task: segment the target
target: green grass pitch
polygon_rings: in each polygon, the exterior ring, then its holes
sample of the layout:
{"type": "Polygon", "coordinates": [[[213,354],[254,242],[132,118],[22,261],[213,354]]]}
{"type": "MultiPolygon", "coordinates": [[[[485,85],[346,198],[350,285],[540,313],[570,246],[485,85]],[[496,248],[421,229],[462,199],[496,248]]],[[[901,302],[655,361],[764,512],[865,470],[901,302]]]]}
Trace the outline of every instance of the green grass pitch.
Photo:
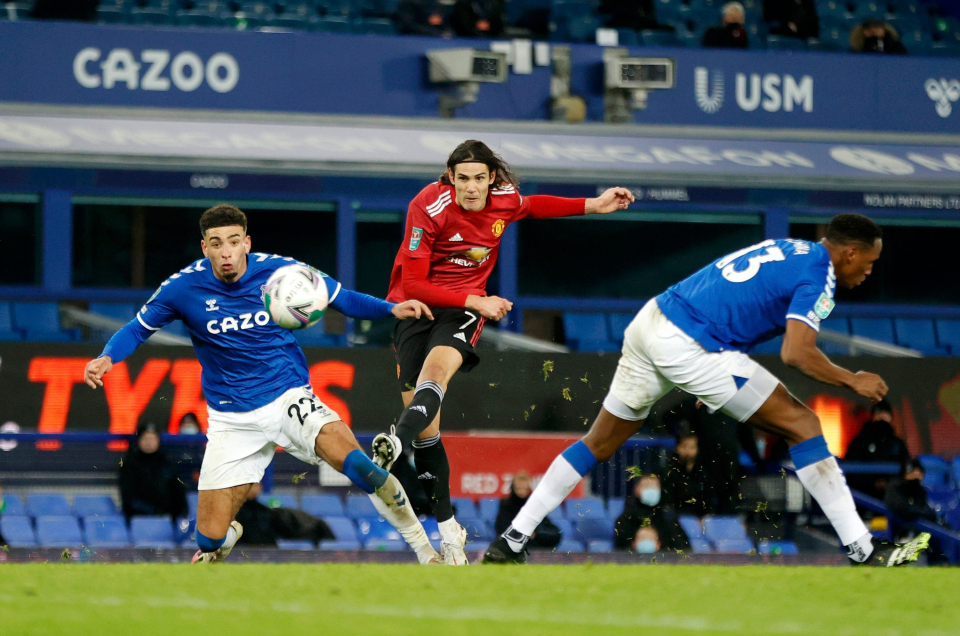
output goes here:
{"type": "Polygon", "coordinates": [[[450,568],[407,565],[265,565],[229,564],[209,567],[151,564],[40,564],[0,566],[0,633],[5,636],[194,635],[394,635],[561,634],[753,635],[786,634],[893,636],[911,634],[934,636],[960,633],[960,570],[929,568],[872,569],[845,567],[602,565],[450,568]]]}

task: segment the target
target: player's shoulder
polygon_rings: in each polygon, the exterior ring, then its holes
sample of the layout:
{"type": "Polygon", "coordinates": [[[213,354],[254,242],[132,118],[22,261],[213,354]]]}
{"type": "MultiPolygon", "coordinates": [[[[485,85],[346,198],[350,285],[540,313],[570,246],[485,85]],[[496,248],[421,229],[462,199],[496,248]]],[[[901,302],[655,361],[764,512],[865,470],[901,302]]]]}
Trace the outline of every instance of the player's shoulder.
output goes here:
{"type": "Polygon", "coordinates": [[[522,203],[522,197],[517,186],[510,183],[504,183],[499,186],[489,190],[492,205],[498,208],[514,208],[519,207],[522,203]]]}
{"type": "Polygon", "coordinates": [[[248,256],[248,268],[254,272],[272,272],[282,267],[295,264],[307,265],[292,257],[277,254],[258,252],[251,252],[248,256]]]}
{"type": "Polygon", "coordinates": [[[804,269],[826,267],[830,260],[829,253],[824,246],[818,243],[798,239],[788,238],[786,239],[779,239],[775,242],[788,261],[804,269]]]}
{"type": "Polygon", "coordinates": [[[209,259],[205,258],[193,262],[172,275],[162,282],[151,296],[147,302],[148,303],[162,294],[169,296],[179,293],[189,288],[193,283],[198,282],[202,276],[201,272],[208,270],[210,264],[209,259]]]}
{"type": "Polygon", "coordinates": [[[453,186],[436,181],[424,187],[413,201],[419,207],[424,210],[429,217],[435,218],[442,214],[445,209],[455,200],[455,190],[453,186]]]}

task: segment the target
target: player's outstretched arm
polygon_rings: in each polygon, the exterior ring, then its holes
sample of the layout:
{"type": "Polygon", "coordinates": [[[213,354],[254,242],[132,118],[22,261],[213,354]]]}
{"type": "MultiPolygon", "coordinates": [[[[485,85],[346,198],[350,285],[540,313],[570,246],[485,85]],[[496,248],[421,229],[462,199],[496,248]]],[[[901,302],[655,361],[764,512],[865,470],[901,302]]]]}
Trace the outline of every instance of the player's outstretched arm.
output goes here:
{"type": "Polygon", "coordinates": [[[626,209],[635,201],[635,197],[629,189],[620,187],[615,187],[607,190],[599,196],[595,198],[587,198],[585,204],[585,214],[605,214],[626,209]]]}
{"type": "Polygon", "coordinates": [[[152,335],[153,331],[145,327],[139,320],[135,318],[115,333],[109,340],[100,356],[87,364],[85,369],[84,380],[91,388],[95,389],[99,386],[103,386],[102,378],[112,367],[115,362],[120,362],[134,352],[137,347],[152,335]]]}
{"type": "Polygon", "coordinates": [[[879,375],[862,371],[854,373],[835,364],[816,346],[817,331],[799,320],[788,319],[780,357],[786,365],[797,369],[809,377],[826,384],[844,387],[875,402],[882,400],[888,391],[888,387],[879,375]]]}
{"type": "Polygon", "coordinates": [[[435,319],[429,307],[425,304],[417,300],[408,300],[393,306],[392,313],[398,319],[403,320],[411,318],[418,319],[424,316],[431,320],[435,319]]]}
{"type": "Polygon", "coordinates": [[[95,389],[99,386],[103,386],[102,377],[112,368],[113,364],[109,356],[101,356],[89,362],[86,366],[84,376],[84,380],[91,388],[95,389]]]}

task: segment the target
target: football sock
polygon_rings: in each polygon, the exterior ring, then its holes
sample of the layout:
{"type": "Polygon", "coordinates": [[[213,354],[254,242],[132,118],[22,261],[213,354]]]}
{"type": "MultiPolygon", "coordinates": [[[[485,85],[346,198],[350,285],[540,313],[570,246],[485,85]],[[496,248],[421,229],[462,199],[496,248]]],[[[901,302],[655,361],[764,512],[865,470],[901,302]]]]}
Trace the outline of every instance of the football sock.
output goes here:
{"type": "Polygon", "coordinates": [[[418,554],[422,551],[433,549],[422,525],[416,516],[405,492],[399,480],[393,475],[389,475],[381,487],[368,496],[381,516],[394,526],[407,542],[418,554]]]}
{"type": "Polygon", "coordinates": [[[841,541],[848,549],[848,556],[855,561],[865,561],[873,551],[871,536],[857,512],[856,507],[844,476],[835,458],[830,453],[823,435],[798,443],[789,449],[796,468],[796,474],[802,484],[818,503],[837,533],[841,541]]]}
{"type": "Polygon", "coordinates": [[[415,464],[419,480],[430,503],[438,523],[449,520],[453,515],[450,493],[450,470],[448,458],[439,434],[433,437],[413,442],[415,464]]]}
{"type": "Polygon", "coordinates": [[[358,449],[349,452],[344,460],[341,472],[346,476],[356,485],[366,492],[371,495],[386,482],[389,474],[383,469],[375,465],[370,458],[358,449]]]}
{"type": "MultiPolygon", "coordinates": [[[[226,542],[226,537],[218,539],[214,539],[202,534],[201,532],[197,531],[196,534],[196,539],[198,547],[203,553],[214,552],[220,548],[226,542]]],[[[229,532],[228,530],[227,536],[229,536],[229,532]]],[[[234,536],[234,541],[237,539],[234,536]]]]}
{"type": "MultiPolygon", "coordinates": [[[[582,440],[569,447],[553,461],[547,472],[513,521],[511,528],[521,533],[527,537],[531,536],[546,516],[560,505],[563,501],[574,489],[584,476],[597,464],[597,460],[582,440]]],[[[522,543],[507,541],[517,553],[522,549],[522,543]]]]}
{"type": "Polygon", "coordinates": [[[232,548],[236,543],[238,539],[238,535],[236,529],[231,525],[228,529],[227,533],[224,540],[222,547],[232,548]]]}
{"type": "Polygon", "coordinates": [[[433,421],[439,412],[444,395],[443,389],[435,381],[427,380],[417,386],[413,399],[400,415],[396,427],[396,435],[401,441],[402,449],[408,449],[417,438],[433,421]]]}

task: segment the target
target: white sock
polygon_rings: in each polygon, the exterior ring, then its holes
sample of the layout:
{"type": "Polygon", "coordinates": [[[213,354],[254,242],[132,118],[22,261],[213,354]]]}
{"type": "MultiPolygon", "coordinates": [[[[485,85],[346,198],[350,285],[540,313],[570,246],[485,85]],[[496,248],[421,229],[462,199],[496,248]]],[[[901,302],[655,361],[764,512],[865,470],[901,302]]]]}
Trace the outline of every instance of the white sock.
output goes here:
{"type": "Polygon", "coordinates": [[[459,536],[460,526],[454,516],[449,519],[438,523],[439,532],[444,539],[457,540],[459,536]]]}
{"type": "Polygon", "coordinates": [[[394,475],[390,474],[382,487],[369,497],[380,515],[392,525],[415,551],[419,552],[429,546],[431,551],[433,549],[422,525],[414,513],[407,496],[401,484],[394,475]]]}
{"type": "Polygon", "coordinates": [[[531,536],[546,516],[560,505],[579,483],[582,477],[564,456],[560,455],[553,462],[535,490],[512,522],[512,527],[527,536],[531,536]]]}
{"type": "Polygon", "coordinates": [[[873,550],[870,534],[857,512],[856,507],[844,476],[835,458],[830,457],[796,470],[797,477],[818,503],[833,526],[843,544],[848,547],[848,554],[852,560],[863,561],[869,557],[873,550]]]}
{"type": "Polygon", "coordinates": [[[232,548],[235,544],[238,539],[238,534],[234,527],[231,525],[226,533],[224,543],[221,548],[225,547],[232,548]]]}

